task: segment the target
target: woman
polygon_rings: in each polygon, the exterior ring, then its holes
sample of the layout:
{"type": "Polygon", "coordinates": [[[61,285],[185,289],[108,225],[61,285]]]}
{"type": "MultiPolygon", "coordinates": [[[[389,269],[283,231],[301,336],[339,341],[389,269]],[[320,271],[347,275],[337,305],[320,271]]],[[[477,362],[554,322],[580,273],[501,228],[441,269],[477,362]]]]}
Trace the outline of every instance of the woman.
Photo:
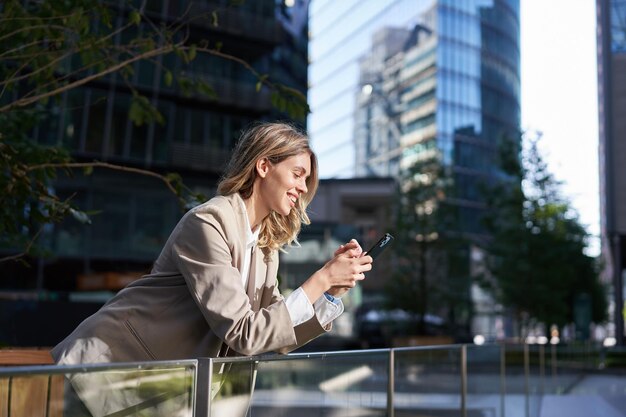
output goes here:
{"type": "MultiPolygon", "coordinates": [[[[302,223],[310,223],[305,211],[317,188],[317,161],[305,135],[288,125],[280,123],[265,123],[256,126],[244,133],[236,147],[229,165],[218,187],[219,195],[185,214],[173,231],[149,274],[130,284],[53,349],[52,354],[57,364],[65,364],[163,360],[232,355],[255,355],[270,351],[287,352],[330,330],[332,321],[342,313],[344,307],[338,298],[357,283],[371,267],[372,258],[363,254],[355,239],[340,247],[333,258],[285,299],[279,292],[277,279],[278,249],[295,241],[302,223]]],[[[74,378],[73,384],[78,392],[83,384],[74,378]]]]}

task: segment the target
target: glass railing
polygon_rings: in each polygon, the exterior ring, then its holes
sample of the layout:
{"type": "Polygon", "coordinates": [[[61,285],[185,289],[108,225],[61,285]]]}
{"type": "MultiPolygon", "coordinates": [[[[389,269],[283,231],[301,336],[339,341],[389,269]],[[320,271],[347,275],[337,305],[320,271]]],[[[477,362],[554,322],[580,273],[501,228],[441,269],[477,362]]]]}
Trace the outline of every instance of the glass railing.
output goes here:
{"type": "Polygon", "coordinates": [[[56,366],[0,367],[0,416],[95,416],[191,416],[193,411],[196,377],[197,361],[190,361],[82,366],[56,366]]]}
{"type": "Polygon", "coordinates": [[[401,411],[401,415],[414,415],[459,416],[463,406],[463,358],[464,346],[450,346],[452,347],[428,348],[399,348],[389,352],[393,366],[393,411],[401,411]]]}
{"type": "Polygon", "coordinates": [[[243,416],[249,407],[251,415],[273,416],[324,415],[352,415],[355,409],[367,416],[387,416],[389,377],[389,350],[370,350],[327,353],[297,354],[265,358],[213,359],[211,399],[210,408],[211,416],[243,416]]]}
{"type": "Polygon", "coordinates": [[[441,346],[228,358],[202,358],[197,360],[77,366],[0,367],[0,416],[80,416],[84,415],[191,416],[231,417],[242,416],[435,416],[540,417],[588,415],[612,417],[626,417],[626,350],[546,345],[450,345],[441,346]]]}

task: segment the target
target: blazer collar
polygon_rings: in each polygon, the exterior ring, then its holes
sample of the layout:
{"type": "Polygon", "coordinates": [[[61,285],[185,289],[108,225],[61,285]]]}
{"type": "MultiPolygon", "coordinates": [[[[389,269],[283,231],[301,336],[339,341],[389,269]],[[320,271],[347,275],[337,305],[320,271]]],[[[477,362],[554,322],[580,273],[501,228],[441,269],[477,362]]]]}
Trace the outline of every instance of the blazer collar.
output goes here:
{"type": "MultiPolygon", "coordinates": [[[[250,235],[250,227],[244,201],[238,193],[234,193],[225,197],[231,205],[237,222],[238,237],[233,255],[234,266],[241,272],[242,268],[245,252],[247,249],[247,242],[250,235]]],[[[264,260],[264,255],[257,245],[252,252],[248,283],[246,291],[252,305],[253,311],[258,311],[260,307],[261,291],[266,280],[267,266],[264,260]]],[[[254,238],[258,240],[258,232],[254,238]]]]}

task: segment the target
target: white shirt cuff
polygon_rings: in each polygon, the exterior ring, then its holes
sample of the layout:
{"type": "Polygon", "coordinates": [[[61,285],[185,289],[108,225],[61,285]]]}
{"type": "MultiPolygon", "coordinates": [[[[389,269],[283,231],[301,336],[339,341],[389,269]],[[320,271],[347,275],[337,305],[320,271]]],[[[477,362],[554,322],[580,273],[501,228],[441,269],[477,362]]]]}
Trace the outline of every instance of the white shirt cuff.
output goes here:
{"type": "Polygon", "coordinates": [[[334,302],[329,300],[325,295],[322,295],[313,305],[318,320],[323,327],[325,327],[343,313],[344,309],[344,306],[340,298],[335,297],[334,302]]]}
{"type": "Polygon", "coordinates": [[[314,304],[311,303],[301,287],[294,291],[284,300],[294,327],[309,320],[315,315],[322,326],[325,327],[343,313],[344,309],[344,305],[340,299],[335,297],[334,302],[327,299],[325,294],[318,298],[314,304]]]}
{"type": "Polygon", "coordinates": [[[307,296],[304,292],[300,286],[285,299],[285,303],[292,321],[294,327],[307,321],[313,317],[315,313],[312,305],[307,296]]]}

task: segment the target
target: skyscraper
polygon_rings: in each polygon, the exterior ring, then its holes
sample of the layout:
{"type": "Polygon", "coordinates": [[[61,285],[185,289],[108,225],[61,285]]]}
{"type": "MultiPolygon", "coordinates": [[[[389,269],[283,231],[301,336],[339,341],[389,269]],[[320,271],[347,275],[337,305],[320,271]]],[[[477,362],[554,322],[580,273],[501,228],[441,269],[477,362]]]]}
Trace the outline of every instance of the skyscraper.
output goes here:
{"type": "Polygon", "coordinates": [[[401,169],[434,152],[440,153],[443,163],[453,168],[458,204],[461,208],[464,232],[480,233],[479,221],[481,200],[478,184],[494,172],[492,155],[499,139],[518,137],[520,120],[519,0],[415,1],[364,1],[352,10],[349,2],[334,2],[318,0],[311,4],[310,85],[310,106],[309,129],[314,148],[320,153],[321,174],[327,177],[398,176],[401,169]]]}
{"type": "Polygon", "coordinates": [[[599,133],[601,233],[602,253],[605,265],[605,281],[612,284],[613,304],[616,340],[620,344],[624,344],[624,306],[626,274],[626,163],[626,119],[624,115],[626,111],[626,0],[597,0],[597,32],[599,133]]]}
{"type": "MultiPolygon", "coordinates": [[[[437,157],[451,177],[455,196],[446,200],[455,207],[458,219],[453,227],[456,235],[479,239],[485,236],[481,222],[486,201],[479,187],[498,172],[494,156],[499,142],[505,139],[518,140],[520,133],[520,49],[519,0],[390,0],[340,1],[314,0],[310,8],[310,37],[309,102],[312,112],[307,123],[313,145],[319,156],[322,177],[352,177],[390,176],[400,178],[410,167],[437,157]]],[[[466,306],[471,298],[469,272],[457,270],[456,282],[464,281],[456,287],[466,306]]],[[[466,248],[461,257],[469,269],[469,252],[466,248]]],[[[455,320],[452,306],[448,311],[450,322],[455,320]]]]}
{"type": "MultiPolygon", "coordinates": [[[[138,61],[132,67],[133,75],[127,84],[116,74],[95,80],[83,86],[63,93],[58,104],[52,102],[50,114],[33,132],[33,138],[42,144],[66,147],[76,161],[104,161],[124,166],[145,169],[164,174],[171,172],[179,173],[188,187],[211,197],[240,130],[253,121],[287,117],[273,108],[269,91],[264,88],[257,91],[257,79],[248,69],[234,61],[199,52],[194,60],[187,64],[174,54],[156,57],[153,61],[138,61]],[[134,125],[129,114],[132,95],[135,90],[141,92],[163,115],[166,124],[150,123],[139,126],[134,125]],[[187,93],[176,84],[164,82],[164,68],[189,78],[202,79],[215,90],[216,98],[187,93]]],[[[46,237],[54,257],[37,260],[39,268],[22,268],[18,265],[2,265],[3,288],[24,289],[75,290],[78,276],[92,275],[103,283],[112,275],[132,271],[135,278],[150,266],[182,213],[175,198],[159,180],[126,172],[97,169],[90,175],[61,176],[52,186],[61,199],[73,196],[72,202],[81,209],[99,212],[92,216],[92,225],[81,224],[70,218],[62,224],[46,229],[46,237]]],[[[141,9],[145,17],[137,26],[137,33],[149,32],[152,27],[166,26],[177,19],[189,19],[186,33],[192,43],[221,47],[220,51],[240,58],[273,81],[284,84],[307,94],[307,1],[279,2],[272,0],[261,0],[238,5],[227,0],[185,1],[111,2],[112,31],[121,31],[132,8],[141,9]]],[[[132,27],[116,37],[118,44],[133,37],[132,27]]]]}

